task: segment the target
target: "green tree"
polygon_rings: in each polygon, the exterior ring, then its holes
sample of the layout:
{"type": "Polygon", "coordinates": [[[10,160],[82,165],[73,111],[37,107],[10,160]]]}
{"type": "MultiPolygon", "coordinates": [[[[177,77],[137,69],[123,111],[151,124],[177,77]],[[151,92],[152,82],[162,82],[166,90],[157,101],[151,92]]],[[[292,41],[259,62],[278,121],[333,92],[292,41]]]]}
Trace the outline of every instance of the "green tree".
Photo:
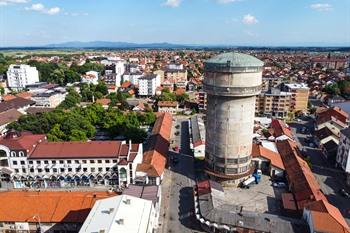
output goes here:
{"type": "Polygon", "coordinates": [[[72,131],[69,137],[69,141],[85,141],[87,140],[87,136],[86,136],[85,132],[80,130],[75,129],[73,130],[72,131]]]}

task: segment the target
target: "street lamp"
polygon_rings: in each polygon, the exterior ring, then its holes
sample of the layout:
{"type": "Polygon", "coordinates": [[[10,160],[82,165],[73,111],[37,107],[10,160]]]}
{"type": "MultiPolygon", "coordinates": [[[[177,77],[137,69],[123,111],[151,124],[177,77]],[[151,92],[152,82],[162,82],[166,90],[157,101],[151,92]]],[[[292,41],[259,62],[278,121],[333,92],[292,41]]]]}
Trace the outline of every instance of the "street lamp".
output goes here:
{"type": "Polygon", "coordinates": [[[37,232],[42,233],[41,223],[39,215],[35,215],[31,218],[35,220],[36,218],[38,221],[39,225],[39,229],[37,229],[37,232]]]}

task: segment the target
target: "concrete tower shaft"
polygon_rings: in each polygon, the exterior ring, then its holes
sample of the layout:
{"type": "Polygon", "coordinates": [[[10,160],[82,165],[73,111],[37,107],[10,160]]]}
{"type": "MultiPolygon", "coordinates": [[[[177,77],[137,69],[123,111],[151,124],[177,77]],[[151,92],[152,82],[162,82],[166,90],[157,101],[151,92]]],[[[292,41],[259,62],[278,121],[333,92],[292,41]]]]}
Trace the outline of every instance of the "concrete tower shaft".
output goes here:
{"type": "Polygon", "coordinates": [[[206,144],[206,162],[209,169],[215,173],[228,178],[237,179],[244,177],[250,174],[251,170],[251,155],[255,108],[255,96],[260,93],[260,88],[262,81],[262,74],[263,62],[251,56],[238,53],[224,53],[205,62],[205,71],[204,88],[208,95],[207,102],[206,144]]]}

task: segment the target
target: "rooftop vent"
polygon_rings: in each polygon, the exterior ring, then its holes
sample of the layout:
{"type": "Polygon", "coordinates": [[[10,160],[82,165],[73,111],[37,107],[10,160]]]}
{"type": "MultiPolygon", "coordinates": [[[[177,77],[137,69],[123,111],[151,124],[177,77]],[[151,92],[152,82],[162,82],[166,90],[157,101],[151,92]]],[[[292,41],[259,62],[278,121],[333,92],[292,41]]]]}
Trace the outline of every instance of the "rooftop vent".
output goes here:
{"type": "Polygon", "coordinates": [[[131,201],[130,199],[127,199],[123,202],[127,205],[130,205],[131,201]]]}
{"type": "Polygon", "coordinates": [[[124,225],[124,219],[119,219],[115,221],[117,222],[115,223],[118,223],[120,225],[124,225]]]}

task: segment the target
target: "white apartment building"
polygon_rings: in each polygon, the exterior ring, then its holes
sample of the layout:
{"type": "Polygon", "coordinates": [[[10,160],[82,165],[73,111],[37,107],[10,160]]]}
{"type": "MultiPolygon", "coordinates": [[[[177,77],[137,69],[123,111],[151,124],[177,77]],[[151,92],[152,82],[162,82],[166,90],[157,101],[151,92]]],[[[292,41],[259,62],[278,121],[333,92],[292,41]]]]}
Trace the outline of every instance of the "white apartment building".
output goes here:
{"type": "Polygon", "coordinates": [[[38,93],[32,96],[31,98],[34,102],[35,100],[35,107],[50,108],[55,108],[61,103],[64,101],[67,94],[67,92],[63,92],[51,90],[49,90],[47,91],[42,93],[38,93]]]}
{"type": "Polygon", "coordinates": [[[156,74],[148,74],[139,78],[139,95],[142,96],[152,96],[156,94],[156,88],[160,86],[160,76],[156,74]]]}
{"type": "Polygon", "coordinates": [[[9,66],[7,73],[7,77],[8,87],[15,90],[21,90],[25,88],[27,84],[33,84],[37,82],[39,82],[39,74],[36,68],[37,67],[32,67],[28,65],[23,65],[25,64],[17,65],[13,64],[9,66]]]}
{"type": "Polygon", "coordinates": [[[139,72],[135,72],[125,73],[123,76],[123,82],[129,81],[130,82],[134,85],[139,85],[139,77],[140,79],[143,75],[143,73],[138,71],[139,72]]]}
{"type": "Polygon", "coordinates": [[[80,233],[94,233],[98,232],[109,233],[119,232],[136,233],[152,233],[156,224],[156,212],[151,201],[123,194],[118,196],[111,197],[96,201],[93,207],[79,232],[80,233]]]}
{"type": "Polygon", "coordinates": [[[105,68],[104,75],[103,79],[107,85],[113,85],[117,87],[120,87],[122,79],[122,77],[125,72],[125,60],[124,60],[117,57],[116,58],[112,58],[108,59],[108,61],[104,63],[100,62],[103,64],[105,64],[105,68]]]}
{"type": "Polygon", "coordinates": [[[26,187],[39,188],[60,188],[82,186],[90,186],[88,187],[101,186],[124,187],[134,182],[137,164],[142,163],[143,153],[142,144],[134,144],[123,141],[100,141],[78,142],[46,142],[46,135],[36,135],[26,132],[9,132],[4,138],[0,140],[0,170],[2,183],[13,184],[14,188],[22,188],[26,187]]]}
{"type": "Polygon", "coordinates": [[[340,131],[340,137],[337,154],[336,159],[336,166],[340,167],[343,170],[347,173],[347,184],[350,185],[350,155],[349,157],[350,151],[350,128],[346,128],[340,131]]]}
{"type": "Polygon", "coordinates": [[[81,80],[82,83],[84,83],[96,85],[98,84],[99,77],[99,73],[96,71],[89,71],[84,74],[86,75],[82,75],[81,80]]]}

